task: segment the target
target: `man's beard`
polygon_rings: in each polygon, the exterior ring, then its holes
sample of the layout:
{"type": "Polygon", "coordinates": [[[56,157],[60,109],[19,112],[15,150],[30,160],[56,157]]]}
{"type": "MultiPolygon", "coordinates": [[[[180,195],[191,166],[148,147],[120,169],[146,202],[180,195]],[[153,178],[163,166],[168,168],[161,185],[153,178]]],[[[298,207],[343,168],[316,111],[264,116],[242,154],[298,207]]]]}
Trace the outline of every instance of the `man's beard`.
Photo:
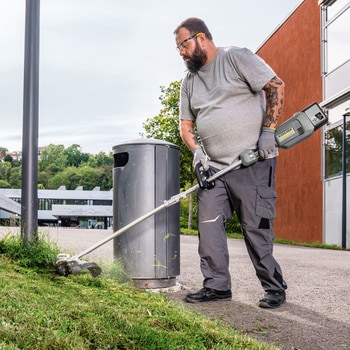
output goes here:
{"type": "Polygon", "coordinates": [[[196,47],[191,57],[188,56],[184,56],[184,58],[189,58],[189,60],[185,62],[188,69],[191,73],[195,73],[197,72],[203,67],[207,60],[207,53],[203,50],[200,47],[196,41],[196,47]]]}

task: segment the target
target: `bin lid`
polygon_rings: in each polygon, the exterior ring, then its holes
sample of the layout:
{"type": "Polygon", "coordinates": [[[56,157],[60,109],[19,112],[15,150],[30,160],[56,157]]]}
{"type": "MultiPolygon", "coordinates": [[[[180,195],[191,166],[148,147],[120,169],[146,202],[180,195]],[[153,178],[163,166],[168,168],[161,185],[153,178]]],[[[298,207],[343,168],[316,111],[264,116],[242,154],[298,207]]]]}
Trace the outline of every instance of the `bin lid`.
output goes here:
{"type": "Polygon", "coordinates": [[[116,145],[112,147],[112,150],[114,150],[122,146],[129,145],[155,145],[173,147],[179,149],[179,145],[178,147],[177,145],[163,140],[155,139],[149,139],[145,138],[147,139],[136,139],[127,141],[121,144],[116,145]]]}

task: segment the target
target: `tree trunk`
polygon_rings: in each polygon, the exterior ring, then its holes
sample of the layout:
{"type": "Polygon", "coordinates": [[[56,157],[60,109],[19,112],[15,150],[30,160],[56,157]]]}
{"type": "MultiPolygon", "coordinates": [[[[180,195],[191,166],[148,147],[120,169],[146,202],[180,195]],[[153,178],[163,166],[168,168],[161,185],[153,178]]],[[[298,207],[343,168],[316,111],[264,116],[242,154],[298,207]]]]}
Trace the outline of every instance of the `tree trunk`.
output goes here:
{"type": "Polygon", "coordinates": [[[192,229],[193,207],[193,193],[190,193],[189,196],[189,206],[188,223],[188,229],[190,230],[192,229]]]}

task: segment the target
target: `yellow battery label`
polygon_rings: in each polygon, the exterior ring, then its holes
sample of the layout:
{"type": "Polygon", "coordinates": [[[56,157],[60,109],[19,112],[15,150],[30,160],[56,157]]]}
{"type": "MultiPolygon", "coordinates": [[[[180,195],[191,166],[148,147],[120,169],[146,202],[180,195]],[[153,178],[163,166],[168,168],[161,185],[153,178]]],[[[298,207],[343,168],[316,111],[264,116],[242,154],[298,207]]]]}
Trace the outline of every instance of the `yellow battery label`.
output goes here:
{"type": "Polygon", "coordinates": [[[282,141],[296,134],[295,128],[291,127],[287,129],[283,132],[278,135],[278,139],[280,139],[282,141]]]}

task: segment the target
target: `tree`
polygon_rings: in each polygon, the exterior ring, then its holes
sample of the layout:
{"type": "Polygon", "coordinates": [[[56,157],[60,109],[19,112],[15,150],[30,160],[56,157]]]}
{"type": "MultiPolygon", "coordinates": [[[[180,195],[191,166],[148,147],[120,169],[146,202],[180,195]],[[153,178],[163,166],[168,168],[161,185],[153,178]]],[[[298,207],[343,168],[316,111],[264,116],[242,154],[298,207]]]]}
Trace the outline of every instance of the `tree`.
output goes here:
{"type": "MultiPolygon", "coordinates": [[[[180,136],[179,129],[179,105],[181,81],[176,81],[171,83],[168,87],[161,86],[161,95],[159,98],[161,102],[162,108],[158,116],[147,119],[143,126],[145,133],[140,135],[150,138],[163,140],[177,145],[180,149],[180,185],[182,189],[193,185],[195,180],[192,163],[193,155],[183,142],[180,136]]],[[[188,211],[188,228],[192,229],[193,197],[190,193],[188,211]]],[[[182,206],[182,211],[186,206],[186,205],[182,206]]]]}
{"type": "Polygon", "coordinates": [[[177,145],[180,149],[180,179],[181,187],[185,187],[186,183],[193,183],[192,155],[181,139],[179,131],[179,102],[181,81],[177,81],[170,83],[169,87],[161,86],[161,95],[159,98],[161,102],[162,108],[158,116],[147,119],[143,126],[145,133],[140,135],[150,138],[163,140],[177,145]]]}
{"type": "Polygon", "coordinates": [[[11,185],[11,188],[21,188],[22,184],[22,164],[20,163],[16,166],[12,166],[9,177],[10,175],[9,181],[11,185]]]}
{"type": "MultiPolygon", "coordinates": [[[[56,145],[50,144],[42,149],[39,159],[38,184],[38,188],[43,189],[56,189],[63,185],[70,189],[74,189],[81,185],[86,190],[91,190],[96,187],[100,187],[101,191],[109,191],[113,186],[113,178],[112,178],[114,158],[112,152],[108,154],[101,152],[95,155],[87,153],[82,153],[80,145],[74,144],[66,148],[62,145],[56,145]]],[[[22,180],[22,164],[21,160],[13,159],[8,153],[6,148],[0,147],[1,156],[0,167],[0,188],[21,188],[22,180]]]]}
{"type": "Polygon", "coordinates": [[[39,160],[39,171],[45,171],[53,175],[62,170],[67,166],[68,162],[68,157],[66,153],[63,145],[55,145],[51,144],[43,148],[39,160]]]}
{"type": "Polygon", "coordinates": [[[2,161],[4,162],[0,162],[0,178],[3,179],[8,179],[9,172],[11,168],[11,163],[7,161],[2,161]]]}
{"type": "Polygon", "coordinates": [[[11,188],[11,186],[8,181],[1,179],[0,180],[0,188],[11,188]]]}
{"type": "Polygon", "coordinates": [[[6,155],[4,161],[0,162],[0,188],[21,188],[21,177],[22,165],[20,161],[14,160],[8,155],[6,155]]]}
{"type": "Polygon", "coordinates": [[[8,149],[4,147],[0,146],[0,160],[2,160],[6,157],[8,153],[8,149]]]}
{"type": "Polygon", "coordinates": [[[67,165],[77,167],[83,163],[84,163],[88,162],[89,158],[89,154],[87,153],[82,153],[80,145],[74,144],[64,150],[64,153],[67,157],[67,165]]]}
{"type": "Polygon", "coordinates": [[[94,156],[94,158],[96,162],[96,167],[103,167],[107,166],[108,167],[112,167],[114,163],[113,153],[111,152],[108,153],[110,154],[106,154],[105,152],[100,152],[94,156]]]}

